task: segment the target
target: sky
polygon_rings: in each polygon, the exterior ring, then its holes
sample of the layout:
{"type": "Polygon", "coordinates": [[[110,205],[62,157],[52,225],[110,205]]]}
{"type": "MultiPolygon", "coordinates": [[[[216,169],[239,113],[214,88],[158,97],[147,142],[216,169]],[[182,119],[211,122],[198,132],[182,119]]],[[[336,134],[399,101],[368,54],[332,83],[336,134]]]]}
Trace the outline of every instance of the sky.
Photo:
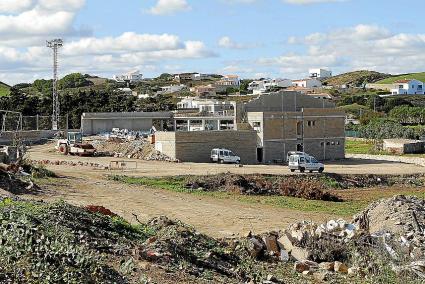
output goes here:
{"type": "Polygon", "coordinates": [[[72,72],[109,77],[138,69],[147,77],[155,77],[163,73],[193,72],[227,74],[236,74],[243,78],[277,77],[293,79],[307,77],[309,68],[330,68],[334,74],[363,69],[396,74],[425,71],[425,0],[191,0],[0,0],[0,81],[10,84],[29,82],[41,78],[51,78],[52,52],[46,46],[46,40],[64,38],[64,47],[60,50],[59,71],[60,77],[72,72]]]}

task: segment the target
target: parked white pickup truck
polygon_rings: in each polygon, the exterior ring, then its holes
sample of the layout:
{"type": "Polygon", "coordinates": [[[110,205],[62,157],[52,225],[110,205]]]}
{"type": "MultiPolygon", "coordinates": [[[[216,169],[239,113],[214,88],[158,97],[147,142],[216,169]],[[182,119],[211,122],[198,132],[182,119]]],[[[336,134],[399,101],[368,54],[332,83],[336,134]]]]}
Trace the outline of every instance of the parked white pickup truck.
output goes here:
{"type": "Polygon", "coordinates": [[[225,149],[216,148],[211,151],[211,154],[210,158],[211,162],[215,162],[224,164],[225,163],[240,164],[241,160],[241,158],[240,157],[235,155],[231,150],[225,149]]]}
{"type": "Polygon", "coordinates": [[[302,173],[306,172],[304,171],[308,171],[311,173],[314,171],[321,173],[324,171],[324,164],[321,163],[317,161],[317,159],[307,154],[296,154],[290,156],[288,165],[291,172],[295,172],[295,170],[299,170],[302,173]]]}

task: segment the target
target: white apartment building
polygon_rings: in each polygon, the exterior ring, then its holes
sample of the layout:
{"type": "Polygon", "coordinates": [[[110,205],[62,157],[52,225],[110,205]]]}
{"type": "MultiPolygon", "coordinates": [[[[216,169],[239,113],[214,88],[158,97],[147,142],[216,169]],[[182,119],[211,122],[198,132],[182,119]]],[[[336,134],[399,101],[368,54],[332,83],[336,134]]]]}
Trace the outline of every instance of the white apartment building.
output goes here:
{"type": "Polygon", "coordinates": [[[315,69],[310,69],[309,72],[309,77],[312,78],[327,78],[332,77],[332,71],[324,69],[317,68],[315,69]]]}
{"type": "Polygon", "coordinates": [[[137,70],[135,71],[129,72],[125,74],[117,75],[114,76],[113,79],[118,82],[128,82],[132,83],[141,81],[142,79],[143,81],[143,74],[142,74],[137,70]]]}
{"type": "Polygon", "coordinates": [[[406,79],[404,80],[400,80],[395,82],[394,87],[395,88],[391,89],[391,94],[394,95],[423,95],[425,94],[424,83],[418,80],[412,79],[406,79]]]}

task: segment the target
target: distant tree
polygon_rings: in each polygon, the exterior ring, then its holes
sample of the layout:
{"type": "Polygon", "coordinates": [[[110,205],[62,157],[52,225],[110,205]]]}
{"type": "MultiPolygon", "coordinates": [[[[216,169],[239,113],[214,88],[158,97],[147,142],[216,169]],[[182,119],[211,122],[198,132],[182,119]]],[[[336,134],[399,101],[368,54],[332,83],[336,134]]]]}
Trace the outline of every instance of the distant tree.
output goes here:
{"type": "Polygon", "coordinates": [[[58,85],[59,89],[77,88],[81,87],[85,87],[93,85],[93,81],[92,83],[91,81],[86,79],[86,77],[79,73],[74,73],[67,75],[63,78],[59,80],[58,85]]]}

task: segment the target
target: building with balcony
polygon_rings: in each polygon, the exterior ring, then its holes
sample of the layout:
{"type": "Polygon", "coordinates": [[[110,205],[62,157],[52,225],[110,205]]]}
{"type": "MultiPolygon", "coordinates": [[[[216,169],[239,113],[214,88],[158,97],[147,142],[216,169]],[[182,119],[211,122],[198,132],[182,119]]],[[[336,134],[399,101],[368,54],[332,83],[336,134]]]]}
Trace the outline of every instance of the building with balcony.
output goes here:
{"type": "Polygon", "coordinates": [[[236,129],[236,102],[229,102],[214,100],[208,100],[196,98],[186,98],[177,104],[178,108],[174,115],[174,127],[175,131],[211,131],[232,130],[236,129]]]}

